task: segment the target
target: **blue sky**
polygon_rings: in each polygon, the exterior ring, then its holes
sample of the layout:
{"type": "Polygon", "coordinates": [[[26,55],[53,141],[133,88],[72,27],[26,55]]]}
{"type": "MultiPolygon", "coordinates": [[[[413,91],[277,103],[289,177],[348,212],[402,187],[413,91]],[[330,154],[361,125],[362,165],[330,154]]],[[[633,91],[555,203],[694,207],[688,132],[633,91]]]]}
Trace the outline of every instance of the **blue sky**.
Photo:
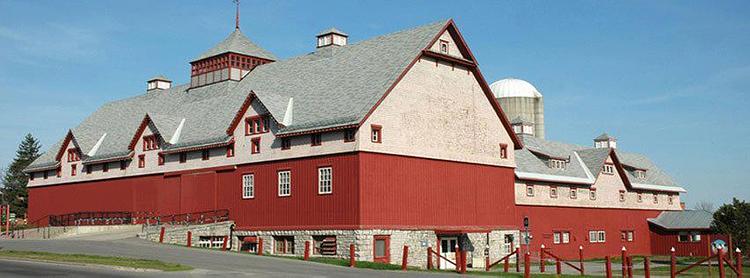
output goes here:
{"type": "MultiPolygon", "coordinates": [[[[254,41],[283,59],[313,51],[315,33],[333,25],[349,34],[352,41],[453,17],[479,62],[488,82],[510,76],[530,80],[545,96],[547,139],[590,145],[592,138],[605,131],[619,138],[619,148],[647,154],[689,191],[685,198],[689,205],[704,200],[719,204],[736,197],[750,200],[750,145],[745,142],[750,136],[749,113],[750,61],[750,1],[468,1],[460,6],[448,1],[242,1],[242,30],[254,41]]],[[[30,131],[47,147],[104,103],[138,94],[145,89],[145,79],[161,73],[182,84],[189,79],[189,61],[233,31],[235,9],[231,1],[0,1],[0,165],[8,165],[22,136],[30,131]]]]}

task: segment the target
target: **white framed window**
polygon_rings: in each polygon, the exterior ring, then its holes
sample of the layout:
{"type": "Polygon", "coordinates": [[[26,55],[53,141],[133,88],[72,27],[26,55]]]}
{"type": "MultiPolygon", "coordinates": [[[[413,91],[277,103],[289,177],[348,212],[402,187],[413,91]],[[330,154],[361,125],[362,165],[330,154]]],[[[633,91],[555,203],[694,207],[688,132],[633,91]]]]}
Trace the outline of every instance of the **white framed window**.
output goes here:
{"type": "Polygon", "coordinates": [[[566,161],[557,159],[549,159],[548,163],[548,167],[556,169],[565,169],[566,167],[566,161]]]}
{"type": "Polygon", "coordinates": [[[570,233],[566,231],[567,232],[562,232],[562,243],[569,243],[570,241],[570,233]]]}
{"type": "Polygon", "coordinates": [[[247,199],[254,198],[254,174],[246,174],[242,176],[242,197],[243,199],[247,199]]]}
{"type": "Polygon", "coordinates": [[[589,241],[592,243],[601,243],[606,242],[606,235],[605,231],[601,231],[593,230],[591,231],[589,231],[589,241]]]}
{"type": "Polygon", "coordinates": [[[626,239],[628,242],[632,242],[634,239],[634,231],[627,231],[627,234],[626,239]]]}
{"type": "Polygon", "coordinates": [[[556,244],[560,244],[561,242],[561,232],[554,232],[553,235],[553,243],[556,244]]]}
{"type": "Polygon", "coordinates": [[[640,203],[643,201],[643,195],[642,193],[638,193],[637,196],[637,202],[640,203]]]}
{"type": "Polygon", "coordinates": [[[533,197],[534,195],[534,186],[532,185],[527,185],[526,188],[526,195],[530,197],[533,197]]]}
{"type": "Polygon", "coordinates": [[[642,170],[635,170],[635,176],[640,179],[645,179],[646,177],[646,171],[642,170]]]}
{"type": "Polygon", "coordinates": [[[332,167],[320,167],[322,168],[318,168],[318,193],[321,194],[331,194],[332,192],[332,167]]]}
{"type": "Polygon", "coordinates": [[[577,189],[575,188],[571,188],[570,191],[570,198],[573,199],[577,199],[577,189]]]}
{"type": "Polygon", "coordinates": [[[591,200],[596,200],[597,196],[596,191],[597,190],[592,188],[589,192],[590,201],[591,200]]]}
{"type": "Polygon", "coordinates": [[[669,205],[673,205],[674,202],[673,195],[668,195],[668,203],[669,205]]]}
{"type": "Polygon", "coordinates": [[[606,174],[614,174],[614,165],[612,164],[605,164],[603,167],[603,173],[606,174]]]}
{"type": "Polygon", "coordinates": [[[625,202],[625,198],[626,198],[625,192],[624,190],[620,190],[619,193],[619,201],[621,202],[625,202]]]}
{"type": "Polygon", "coordinates": [[[558,191],[557,187],[550,187],[550,198],[557,198],[558,196],[558,191]]]}
{"type": "Polygon", "coordinates": [[[278,174],[278,196],[282,197],[285,196],[290,196],[291,194],[291,171],[289,170],[285,170],[283,171],[279,171],[278,174]]]}
{"type": "Polygon", "coordinates": [[[659,202],[658,194],[654,193],[653,196],[653,202],[654,204],[658,204],[659,202]]]}

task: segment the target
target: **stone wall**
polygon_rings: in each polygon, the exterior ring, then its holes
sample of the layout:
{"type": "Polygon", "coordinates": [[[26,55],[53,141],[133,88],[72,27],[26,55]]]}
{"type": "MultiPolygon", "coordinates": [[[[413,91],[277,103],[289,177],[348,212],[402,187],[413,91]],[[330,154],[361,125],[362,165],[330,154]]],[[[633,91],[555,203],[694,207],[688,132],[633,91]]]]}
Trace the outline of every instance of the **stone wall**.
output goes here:
{"type": "Polygon", "coordinates": [[[230,227],[235,223],[232,221],[226,221],[211,224],[191,225],[153,225],[144,227],[143,232],[138,234],[139,238],[146,239],[151,241],[158,242],[160,235],[161,227],[165,227],[165,231],[163,243],[181,245],[187,245],[187,232],[190,231],[192,239],[191,242],[191,246],[197,246],[199,237],[202,236],[228,236],[230,233],[230,227]]]}

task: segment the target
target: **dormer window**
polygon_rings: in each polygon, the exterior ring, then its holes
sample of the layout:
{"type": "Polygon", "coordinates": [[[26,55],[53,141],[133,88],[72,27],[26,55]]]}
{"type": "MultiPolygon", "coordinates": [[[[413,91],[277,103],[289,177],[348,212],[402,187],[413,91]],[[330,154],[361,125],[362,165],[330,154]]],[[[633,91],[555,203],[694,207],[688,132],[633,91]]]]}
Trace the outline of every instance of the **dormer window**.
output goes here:
{"type": "Polygon", "coordinates": [[[70,162],[80,161],[80,157],[76,148],[72,148],[67,150],[67,161],[70,162]]]}
{"type": "Polygon", "coordinates": [[[565,160],[555,159],[549,159],[548,163],[548,167],[555,169],[565,169],[567,164],[565,160]]]}
{"type": "Polygon", "coordinates": [[[248,135],[266,133],[270,130],[270,118],[266,115],[258,116],[248,117],[245,122],[246,123],[245,128],[245,134],[248,135]]]}
{"type": "Polygon", "coordinates": [[[612,164],[604,164],[603,167],[602,171],[604,174],[613,175],[614,173],[614,165],[612,164]]]}
{"type": "Polygon", "coordinates": [[[440,40],[439,45],[439,47],[440,53],[445,54],[449,54],[449,42],[444,40],[440,40]]]}
{"type": "Polygon", "coordinates": [[[646,177],[646,172],[647,171],[638,169],[639,170],[635,170],[635,174],[636,178],[641,179],[645,179],[646,177]]]}
{"type": "Polygon", "coordinates": [[[159,148],[159,144],[158,140],[155,135],[149,135],[143,137],[143,150],[146,151],[155,150],[159,148]]]}

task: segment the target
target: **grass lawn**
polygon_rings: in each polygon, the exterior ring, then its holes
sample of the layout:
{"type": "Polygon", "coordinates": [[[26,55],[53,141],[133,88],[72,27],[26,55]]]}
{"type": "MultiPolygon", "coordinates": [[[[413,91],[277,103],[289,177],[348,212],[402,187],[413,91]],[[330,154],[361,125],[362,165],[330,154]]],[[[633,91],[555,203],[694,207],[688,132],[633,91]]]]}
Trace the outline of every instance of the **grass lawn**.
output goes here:
{"type": "MultiPolygon", "coordinates": [[[[718,277],[718,267],[714,264],[711,268],[711,276],[708,275],[708,267],[703,265],[692,268],[686,272],[681,273],[679,276],[709,277],[718,277]]],[[[670,266],[661,266],[659,267],[651,267],[651,275],[666,276],[670,275],[670,266]]],[[[737,277],[734,273],[729,267],[725,267],[726,272],[728,277],[737,277]]],[[[642,275],[645,272],[641,269],[634,270],[634,274],[642,275]]],[[[743,267],[743,273],[747,273],[750,271],[750,267],[743,267]]],[[[683,269],[686,265],[678,265],[678,270],[683,269]]]]}
{"type": "Polygon", "coordinates": [[[56,262],[60,262],[102,265],[124,267],[139,269],[148,269],[166,271],[179,271],[192,270],[192,267],[178,264],[173,264],[155,260],[138,259],[134,258],[100,256],[79,254],[66,254],[42,252],[7,250],[0,250],[0,258],[8,258],[32,260],[56,262]]]}

